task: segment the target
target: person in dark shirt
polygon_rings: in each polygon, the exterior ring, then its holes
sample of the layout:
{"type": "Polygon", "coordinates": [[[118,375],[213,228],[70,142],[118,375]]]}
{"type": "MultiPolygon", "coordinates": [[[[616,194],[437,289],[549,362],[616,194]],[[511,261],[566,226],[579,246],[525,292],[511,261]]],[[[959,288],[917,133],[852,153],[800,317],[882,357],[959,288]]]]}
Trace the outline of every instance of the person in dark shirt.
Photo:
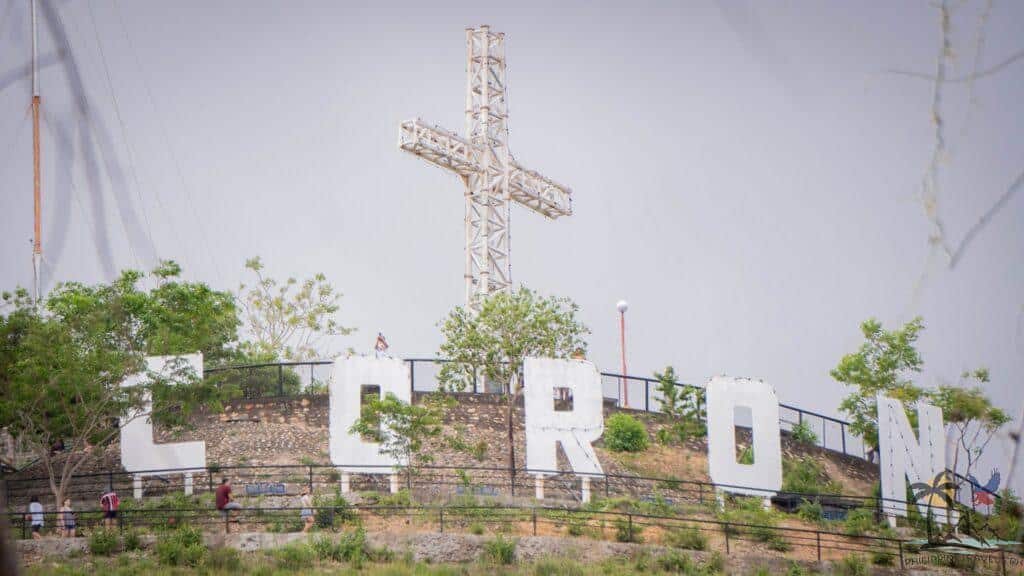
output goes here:
{"type": "Polygon", "coordinates": [[[230,510],[238,510],[242,508],[241,504],[232,500],[231,495],[231,483],[229,478],[224,477],[220,486],[216,489],[215,498],[216,507],[226,519],[229,515],[230,510]]]}

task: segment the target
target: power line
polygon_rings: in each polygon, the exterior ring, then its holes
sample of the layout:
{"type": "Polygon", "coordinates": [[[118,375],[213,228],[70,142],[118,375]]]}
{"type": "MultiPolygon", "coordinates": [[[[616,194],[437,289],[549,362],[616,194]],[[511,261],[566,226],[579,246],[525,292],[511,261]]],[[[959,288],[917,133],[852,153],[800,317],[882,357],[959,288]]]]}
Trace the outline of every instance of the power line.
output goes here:
{"type": "Polygon", "coordinates": [[[8,146],[8,148],[3,158],[4,162],[0,166],[0,177],[6,172],[7,167],[15,156],[13,152],[20,144],[22,134],[26,125],[25,119],[28,118],[31,108],[30,106],[26,106],[25,113],[20,122],[14,138],[8,146]]]}
{"type": "MultiPolygon", "coordinates": [[[[158,260],[161,259],[152,235],[152,228],[141,192],[141,186],[139,182],[134,158],[134,154],[121,113],[117,97],[111,79],[109,68],[97,27],[93,10],[92,3],[87,3],[94,34],[101,59],[105,77],[114,108],[116,118],[119,125],[123,141],[127,151],[129,168],[146,225],[146,234],[158,260]]],[[[157,192],[157,201],[163,211],[163,207],[157,192]]]]}
{"type": "MultiPolygon", "coordinates": [[[[196,207],[190,186],[186,182],[179,160],[170,143],[169,134],[156,106],[156,101],[135,47],[123,18],[118,0],[112,1],[120,26],[136,65],[152,110],[159,126],[164,144],[172,160],[179,180],[185,193],[188,206],[198,226],[204,249],[211,246],[204,226],[196,207]]],[[[226,287],[221,268],[215,258],[213,250],[201,249],[200,253],[207,257],[207,261],[214,269],[222,285],[226,287]]]]}
{"type": "MultiPolygon", "coordinates": [[[[93,231],[97,236],[106,232],[100,228],[93,217],[91,211],[86,210],[79,197],[79,189],[75,186],[74,175],[72,172],[68,180],[71,187],[72,197],[80,213],[85,215],[85,217],[93,231]]],[[[56,140],[58,136],[56,133],[55,125],[50,117],[47,109],[43,110],[43,123],[50,131],[50,135],[56,140]]],[[[131,242],[127,242],[128,247],[132,260],[137,268],[142,268],[142,264],[131,242]]],[[[50,264],[49,260],[43,259],[48,264],[50,264]]]]}
{"type": "MultiPolygon", "coordinates": [[[[67,32],[68,28],[59,10],[54,9],[51,5],[44,3],[43,8],[50,7],[50,12],[56,20],[58,27],[58,36],[64,47],[64,52],[68,58],[68,65],[66,69],[69,76],[69,81],[75,100],[76,108],[90,131],[102,137],[105,133],[97,127],[93,121],[90,102],[79,74],[70,37],[67,32]]],[[[135,251],[132,243],[129,238],[128,247],[138,270],[143,268],[141,261],[135,251]]],[[[113,190],[115,186],[114,177],[108,167],[107,177],[113,190]]],[[[102,199],[102,190],[97,182],[97,197],[102,199]]],[[[150,246],[154,254],[156,254],[156,248],[150,236],[150,246]]],[[[121,215],[122,220],[126,225],[124,214],[121,215]]]]}

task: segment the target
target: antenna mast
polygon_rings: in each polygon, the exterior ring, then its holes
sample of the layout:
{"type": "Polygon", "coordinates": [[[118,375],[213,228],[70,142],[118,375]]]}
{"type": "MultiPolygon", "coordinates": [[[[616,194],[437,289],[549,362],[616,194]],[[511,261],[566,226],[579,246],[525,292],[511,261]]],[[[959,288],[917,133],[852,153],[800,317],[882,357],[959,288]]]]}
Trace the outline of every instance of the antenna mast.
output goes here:
{"type": "Polygon", "coordinates": [[[38,303],[40,299],[40,274],[42,250],[41,243],[41,189],[40,166],[40,135],[39,124],[41,100],[39,93],[38,76],[38,41],[36,0],[30,0],[31,8],[32,42],[32,105],[33,127],[34,216],[33,252],[32,256],[34,280],[33,291],[34,302],[38,303]]]}

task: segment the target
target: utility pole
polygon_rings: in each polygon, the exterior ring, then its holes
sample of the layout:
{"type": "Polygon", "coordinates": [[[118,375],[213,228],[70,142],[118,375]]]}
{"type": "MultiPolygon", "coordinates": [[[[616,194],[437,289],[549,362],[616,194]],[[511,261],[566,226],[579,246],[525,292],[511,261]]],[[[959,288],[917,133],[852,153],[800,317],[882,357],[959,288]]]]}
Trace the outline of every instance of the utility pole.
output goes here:
{"type": "Polygon", "coordinates": [[[34,184],[33,194],[34,200],[34,228],[32,261],[33,265],[33,293],[34,303],[38,304],[41,297],[40,279],[42,251],[41,236],[41,187],[40,164],[40,130],[39,126],[41,99],[39,92],[38,73],[38,49],[37,0],[30,0],[31,8],[32,42],[32,69],[31,73],[32,85],[33,150],[33,162],[34,184]]]}

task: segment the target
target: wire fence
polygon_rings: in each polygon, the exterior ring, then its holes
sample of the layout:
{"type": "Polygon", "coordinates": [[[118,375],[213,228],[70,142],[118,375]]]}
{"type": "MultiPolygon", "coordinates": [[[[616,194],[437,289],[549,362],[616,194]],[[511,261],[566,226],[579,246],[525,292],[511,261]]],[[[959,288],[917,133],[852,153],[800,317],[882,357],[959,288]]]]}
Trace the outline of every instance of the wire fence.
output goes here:
{"type": "MultiPolygon", "coordinates": [[[[237,385],[245,398],[250,399],[311,394],[326,394],[331,375],[332,361],[318,360],[305,362],[284,362],[211,368],[205,370],[205,374],[224,384],[237,385]]],[[[828,450],[865,459],[870,456],[860,438],[849,431],[849,423],[843,420],[786,404],[780,404],[780,422],[783,432],[789,432],[795,424],[805,424],[815,433],[817,445],[828,450]]],[[[660,412],[662,395],[659,391],[660,383],[657,379],[606,372],[601,374],[603,395],[606,401],[619,408],[655,413],[660,412]]],[[[413,392],[430,392],[438,390],[437,377],[441,367],[447,360],[431,358],[410,358],[404,360],[410,368],[410,385],[413,392]]],[[[467,391],[477,394],[501,393],[501,389],[490,383],[475,380],[467,391]]],[[[679,387],[701,388],[697,385],[676,382],[679,387]]]]}
{"type": "MultiPolygon", "coordinates": [[[[1007,574],[1007,565],[1021,566],[1021,555],[1003,550],[962,552],[935,559],[938,553],[906,540],[872,535],[853,535],[824,530],[735,522],[692,516],[499,504],[475,505],[347,505],[336,503],[305,508],[285,506],[245,507],[225,512],[209,507],[121,508],[115,518],[108,518],[103,510],[92,509],[75,512],[73,523],[78,536],[99,528],[161,533],[187,525],[210,531],[252,531],[297,532],[305,529],[304,510],[312,517],[312,530],[326,533],[359,526],[369,531],[497,534],[512,538],[524,536],[571,536],[597,540],[661,545],[674,548],[721,552],[725,554],[754,553],[761,557],[775,557],[819,562],[840,560],[851,555],[860,556],[874,564],[901,567],[939,563],[971,568],[981,574],[1007,574]]],[[[31,516],[9,513],[7,518],[16,535],[26,539],[32,536],[31,516]]],[[[71,522],[64,512],[43,513],[42,527],[62,528],[71,522]]]]}
{"type": "MultiPolygon", "coordinates": [[[[63,493],[74,501],[95,501],[109,489],[138,497],[181,493],[194,494],[213,493],[224,477],[232,481],[236,495],[244,497],[297,497],[306,487],[313,493],[335,493],[344,484],[348,493],[391,491],[393,481],[418,501],[445,504],[459,501],[465,497],[531,498],[537,495],[537,478],[543,478],[544,499],[578,506],[593,498],[625,498],[658,506],[691,506],[695,509],[716,503],[720,492],[740,492],[774,499],[781,507],[792,509],[803,500],[815,502],[840,513],[857,508],[870,507],[880,519],[885,510],[904,503],[900,501],[854,494],[779,492],[758,487],[722,484],[684,479],[608,473],[579,475],[563,470],[510,469],[506,467],[419,466],[412,469],[399,469],[389,466],[361,465],[296,464],[292,465],[252,465],[212,466],[204,469],[182,468],[129,472],[114,470],[74,475],[63,493]]],[[[25,507],[32,497],[50,493],[49,478],[40,476],[27,478],[6,478],[3,489],[9,508],[25,507]]]]}

